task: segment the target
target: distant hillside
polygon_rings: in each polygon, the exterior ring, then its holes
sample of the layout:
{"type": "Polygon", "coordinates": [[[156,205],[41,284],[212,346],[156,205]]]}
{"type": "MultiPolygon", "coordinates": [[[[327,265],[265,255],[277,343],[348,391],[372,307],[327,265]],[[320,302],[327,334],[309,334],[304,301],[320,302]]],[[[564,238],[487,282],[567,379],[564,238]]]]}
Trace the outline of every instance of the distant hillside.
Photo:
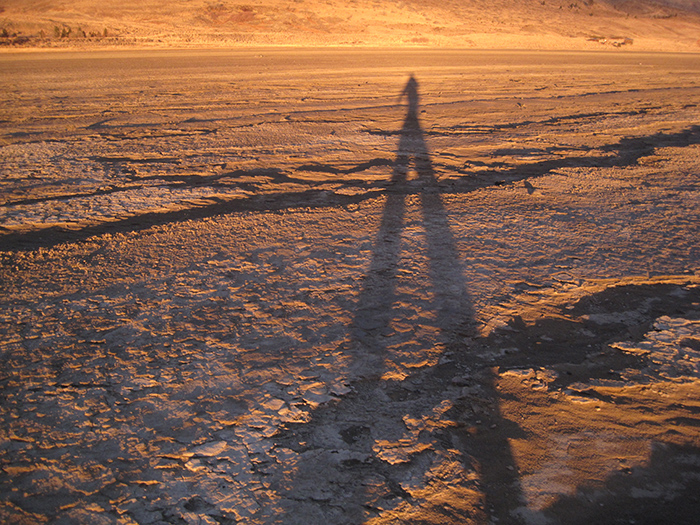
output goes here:
{"type": "Polygon", "coordinates": [[[493,48],[595,49],[610,47],[639,50],[700,52],[700,0],[283,0],[0,0],[0,44],[4,47],[29,47],[196,46],[284,45],[435,46],[493,48]]]}
{"type": "Polygon", "coordinates": [[[631,0],[607,0],[606,3],[623,12],[633,14],[645,14],[653,16],[657,14],[664,16],[668,14],[674,14],[673,10],[693,12],[700,12],[700,0],[651,0],[647,1],[631,0]]]}

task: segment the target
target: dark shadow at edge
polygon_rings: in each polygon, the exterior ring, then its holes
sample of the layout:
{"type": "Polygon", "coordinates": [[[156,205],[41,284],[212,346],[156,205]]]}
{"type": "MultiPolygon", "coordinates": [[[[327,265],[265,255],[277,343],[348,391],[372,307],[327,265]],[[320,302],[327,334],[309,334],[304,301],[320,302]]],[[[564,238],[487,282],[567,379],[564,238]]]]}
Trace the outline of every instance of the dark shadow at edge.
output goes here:
{"type": "Polygon", "coordinates": [[[700,457],[700,448],[653,442],[649,465],[618,472],[608,478],[603,489],[579,488],[575,495],[560,497],[551,505],[544,510],[544,514],[558,523],[574,525],[595,524],[606,525],[636,523],[641,524],[688,524],[697,523],[700,506],[700,470],[687,459],[700,457]]]}

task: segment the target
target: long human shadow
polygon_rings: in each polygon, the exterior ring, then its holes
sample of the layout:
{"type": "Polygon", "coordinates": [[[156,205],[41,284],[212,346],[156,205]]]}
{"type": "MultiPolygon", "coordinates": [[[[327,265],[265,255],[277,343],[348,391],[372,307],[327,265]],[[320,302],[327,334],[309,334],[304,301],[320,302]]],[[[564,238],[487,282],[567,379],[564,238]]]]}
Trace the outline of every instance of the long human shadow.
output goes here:
{"type": "MultiPolygon", "coordinates": [[[[408,111],[402,127],[392,174],[378,231],[373,245],[371,262],[362,282],[350,328],[350,350],[359,378],[353,383],[354,391],[334,404],[317,408],[309,422],[286,425],[275,438],[277,446],[290,448],[299,452],[330,450],[336,445],[326,443],[326,436],[337,430],[344,443],[343,447],[355,455],[335,466],[332,459],[321,460],[322,452],[302,464],[277,494],[297,502],[306,499],[309,505],[315,505],[318,499],[303,488],[313,484],[312,493],[322,481],[315,477],[320,472],[337,469],[330,482],[342,488],[335,497],[321,496],[326,508],[343,508],[343,514],[326,514],[325,519],[338,523],[362,523],[366,518],[359,509],[381,509],[376,495],[361,488],[373,485],[378,476],[386,482],[384,498],[394,502],[398,498],[420,508],[400,483],[414,465],[419,469],[429,461],[424,450],[411,455],[410,460],[397,462],[383,460],[377,450],[377,443],[396,440],[395,430],[402,427],[404,418],[430,418],[433,409],[445,399],[445,380],[457,373],[450,365],[411,368],[411,359],[421,360],[420,353],[435,350],[428,345],[440,346],[443,355],[462,354],[461,362],[470,351],[468,340],[475,336],[475,315],[465,275],[418,115],[419,105],[417,82],[412,76],[402,93],[408,98],[408,111]],[[417,342],[415,334],[398,336],[393,323],[409,324],[403,313],[401,264],[403,248],[402,236],[409,212],[416,203],[412,195],[417,195],[426,243],[427,266],[431,296],[419,298],[435,317],[419,323],[434,330],[434,338],[417,342]],[[385,394],[396,404],[384,403],[377,397],[385,394]],[[393,430],[387,430],[386,419],[393,420],[393,430]],[[412,167],[418,178],[408,180],[412,167]],[[352,503],[346,502],[349,494],[355,499],[352,503]],[[402,343],[409,349],[402,353],[402,343]]],[[[514,509],[522,504],[514,461],[507,439],[486,433],[476,437],[464,436],[452,441],[445,431],[428,430],[417,439],[438,454],[458,445],[465,472],[477,472],[482,495],[476,512],[484,519],[508,519],[514,509]]],[[[474,508],[451,508],[439,509],[445,523],[475,522],[474,508]]],[[[488,370],[479,381],[486,403],[492,403],[496,396],[493,378],[488,370]]],[[[485,418],[486,427],[502,423],[496,402],[485,418]]],[[[482,369],[484,364],[475,354],[472,365],[482,369]]],[[[454,424],[453,416],[445,415],[447,427],[454,424]]]]}
{"type": "MultiPolygon", "coordinates": [[[[469,294],[465,273],[450,226],[423,129],[418,118],[419,106],[418,82],[411,76],[403,91],[408,100],[407,114],[402,128],[389,191],[373,253],[373,258],[358,300],[352,334],[366,349],[389,358],[383,336],[390,331],[389,325],[397,313],[392,309],[396,298],[397,271],[400,260],[400,233],[404,223],[407,195],[418,193],[427,245],[429,273],[433,294],[433,310],[436,316],[435,325],[439,329],[446,354],[469,353],[466,342],[474,335],[474,310],[469,294]],[[417,175],[417,189],[411,187],[407,177],[412,163],[417,175]],[[373,333],[366,330],[368,319],[372,323],[373,333]]],[[[485,507],[492,518],[507,519],[511,511],[522,504],[509,442],[504,438],[496,438],[492,435],[485,440],[483,436],[464,440],[463,458],[469,458],[465,468],[478,470],[481,479],[485,507]]],[[[487,376],[482,384],[486,398],[497,398],[492,378],[487,376]]],[[[502,424],[497,405],[492,407],[489,425],[502,424]]],[[[427,377],[426,381],[434,384],[435,377],[427,377]]],[[[474,364],[478,365],[479,358],[474,357],[474,364]]]]}
{"type": "Polygon", "coordinates": [[[467,335],[474,318],[473,308],[467,292],[467,285],[457,251],[456,243],[448,223],[447,214],[418,117],[418,82],[411,76],[403,93],[408,99],[408,110],[401,132],[389,188],[379,230],[374,244],[371,264],[365,277],[358,301],[352,326],[353,339],[368,346],[373,352],[383,344],[375,335],[386,333],[395,314],[392,307],[396,299],[397,272],[400,263],[401,245],[401,233],[405,224],[406,200],[409,195],[418,193],[426,239],[430,278],[433,285],[433,305],[436,312],[436,324],[450,345],[456,334],[467,335]],[[419,178],[413,182],[407,179],[412,164],[419,178]]]}

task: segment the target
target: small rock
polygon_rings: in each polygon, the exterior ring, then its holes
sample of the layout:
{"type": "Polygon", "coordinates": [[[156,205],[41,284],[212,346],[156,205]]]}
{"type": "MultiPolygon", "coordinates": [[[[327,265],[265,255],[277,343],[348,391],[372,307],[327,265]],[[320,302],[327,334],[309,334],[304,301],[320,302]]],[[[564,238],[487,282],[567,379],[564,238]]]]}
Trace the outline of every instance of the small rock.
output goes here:
{"type": "Polygon", "coordinates": [[[452,377],[451,383],[456,386],[467,386],[469,383],[469,377],[467,376],[457,376],[453,378],[452,377]]]}
{"type": "Polygon", "coordinates": [[[205,456],[205,457],[217,455],[218,454],[226,449],[228,445],[225,441],[220,441],[216,442],[212,442],[204,444],[193,449],[191,451],[194,455],[199,456],[205,456]]]}

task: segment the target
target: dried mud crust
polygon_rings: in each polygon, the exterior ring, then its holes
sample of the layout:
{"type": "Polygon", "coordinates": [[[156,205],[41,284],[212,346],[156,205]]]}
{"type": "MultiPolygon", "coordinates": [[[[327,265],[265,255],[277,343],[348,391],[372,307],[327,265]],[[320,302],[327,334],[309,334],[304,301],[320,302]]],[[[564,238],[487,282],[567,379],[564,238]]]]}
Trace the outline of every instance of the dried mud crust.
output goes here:
{"type": "Polygon", "coordinates": [[[618,57],[551,55],[540,57],[449,53],[297,54],[294,69],[284,69],[289,53],[273,56],[247,54],[187,56],[78,59],[44,80],[58,92],[46,105],[33,79],[55,69],[51,59],[39,58],[37,70],[13,65],[18,89],[2,92],[17,107],[3,136],[7,170],[0,272],[0,468],[1,520],[28,523],[491,523],[630,522],[663,511],[681,522],[698,509],[698,274],[697,222],[698,74],[688,59],[644,56],[651,69],[618,57]],[[409,65],[419,83],[420,104],[396,105],[409,65]],[[159,65],[159,90],[133,90],[152,76],[159,65]],[[235,95],[221,87],[236,84],[235,95]]]}
{"type": "MultiPolygon", "coordinates": [[[[21,418],[5,419],[10,438],[4,442],[3,516],[29,523],[66,519],[87,523],[106,517],[136,523],[177,523],[205,518],[224,523],[309,523],[485,522],[497,518],[508,523],[587,523],[626,523],[666,515],[685,523],[698,510],[698,399],[699,330],[665,340],[693,359],[694,373],[685,367],[661,374],[648,364],[653,355],[625,354],[615,347],[621,341],[636,349],[673,319],[698,321],[700,286],[678,282],[617,285],[561,303],[560,315],[525,321],[519,315],[487,336],[457,337],[435,365],[401,377],[381,375],[381,368],[361,368],[363,378],[326,388],[321,369],[297,372],[296,378],[278,376],[262,386],[267,395],[245,399],[230,378],[226,385],[197,386],[201,379],[179,393],[152,376],[153,361],[144,368],[119,358],[135,359],[134,351],[114,344],[110,336],[84,342],[92,357],[76,353],[71,357],[39,351],[38,360],[24,358],[16,351],[4,355],[3,407],[21,418]],[[125,366],[133,370],[127,378],[113,375],[125,366]],[[35,433],[48,422],[43,438],[35,433]],[[285,396],[301,386],[297,394],[285,401],[285,396]],[[249,417],[253,402],[258,419],[249,417]]],[[[187,349],[172,349],[157,366],[187,376],[189,366],[202,366],[187,349]]],[[[155,355],[146,347],[141,356],[155,355]]],[[[224,377],[209,365],[209,373],[224,377]]]]}
{"type": "MultiPolygon", "coordinates": [[[[401,381],[367,379],[353,385],[353,391],[331,406],[317,410],[306,424],[291,424],[274,437],[277,444],[309,458],[309,464],[299,471],[300,481],[313,481],[326,490],[324,509],[340,523],[438,523],[482,522],[495,519],[508,523],[590,523],[642,523],[667,516],[687,523],[700,506],[696,491],[700,484],[698,434],[700,351],[684,348],[693,357],[690,373],[681,362],[672,377],[648,374],[644,386],[651,394],[638,393],[640,373],[647,368],[647,357],[622,353],[610,344],[623,340],[636,347],[647,330],[655,331],[654,320],[668,314],[697,323],[681,345],[697,345],[700,328],[700,287],[669,284],[621,285],[584,297],[562,309],[560,317],[539,319],[528,326],[519,316],[487,338],[477,338],[444,354],[439,364],[401,381]],[[547,445],[564,440],[566,449],[552,470],[548,483],[533,488],[529,481],[542,465],[547,445]],[[661,421],[674,421],[672,430],[632,430],[652,413],[661,421]],[[666,396],[678,399],[657,412],[649,401],[657,396],[654,389],[671,380],[666,396]],[[639,455],[647,454],[639,442],[652,438],[651,450],[640,464],[639,455]],[[587,480],[570,493],[565,484],[587,480]],[[425,485],[415,483],[421,469],[425,469],[425,485]],[[360,494],[364,502],[354,507],[350,501],[360,494]],[[527,447],[511,446],[512,441],[528,442],[527,447]],[[379,439],[378,431],[394,437],[387,440],[379,439]],[[594,468],[601,468],[601,476],[590,476],[594,468]],[[572,408],[587,405],[583,412],[572,408]]],[[[292,495],[303,492],[296,482],[287,487],[292,495]]]]}
{"type": "MultiPolygon", "coordinates": [[[[8,79],[2,102],[10,110],[1,140],[5,176],[0,182],[0,246],[8,250],[45,247],[102,234],[126,233],[160,225],[242,211],[262,211],[317,207],[353,206],[393,191],[420,194],[421,180],[397,189],[389,184],[404,113],[396,98],[406,70],[416,69],[425,106],[419,115],[437,179],[435,189],[446,195],[466,195],[488,186],[522,183],[534,200],[551,188],[537,188],[536,180],[588,176],[569,187],[571,194],[594,191],[611,206],[628,205],[640,214],[654,207],[669,178],[684,178],[673,183],[681,207],[686,206],[698,181],[692,176],[699,138],[696,60],[644,54],[641,66],[632,57],[605,57],[601,65],[584,54],[578,66],[568,54],[474,54],[390,51],[373,53],[371,70],[357,74],[364,65],[362,53],[333,51],[206,53],[147,52],[129,61],[129,55],[80,56],[54,69],[50,57],[37,56],[26,62],[7,59],[8,79]],[[37,78],[49,78],[57,93],[47,103],[37,78]],[[146,92],[142,87],[152,81],[146,72],[159,65],[156,89],[146,92]],[[625,203],[603,193],[624,189],[625,203]],[[280,61],[294,62],[295,70],[280,68],[280,61]],[[207,71],[213,72],[207,84],[198,81],[207,71]],[[488,70],[493,60],[504,65],[488,70]]],[[[580,222],[589,218],[569,217],[580,222]]]]}

